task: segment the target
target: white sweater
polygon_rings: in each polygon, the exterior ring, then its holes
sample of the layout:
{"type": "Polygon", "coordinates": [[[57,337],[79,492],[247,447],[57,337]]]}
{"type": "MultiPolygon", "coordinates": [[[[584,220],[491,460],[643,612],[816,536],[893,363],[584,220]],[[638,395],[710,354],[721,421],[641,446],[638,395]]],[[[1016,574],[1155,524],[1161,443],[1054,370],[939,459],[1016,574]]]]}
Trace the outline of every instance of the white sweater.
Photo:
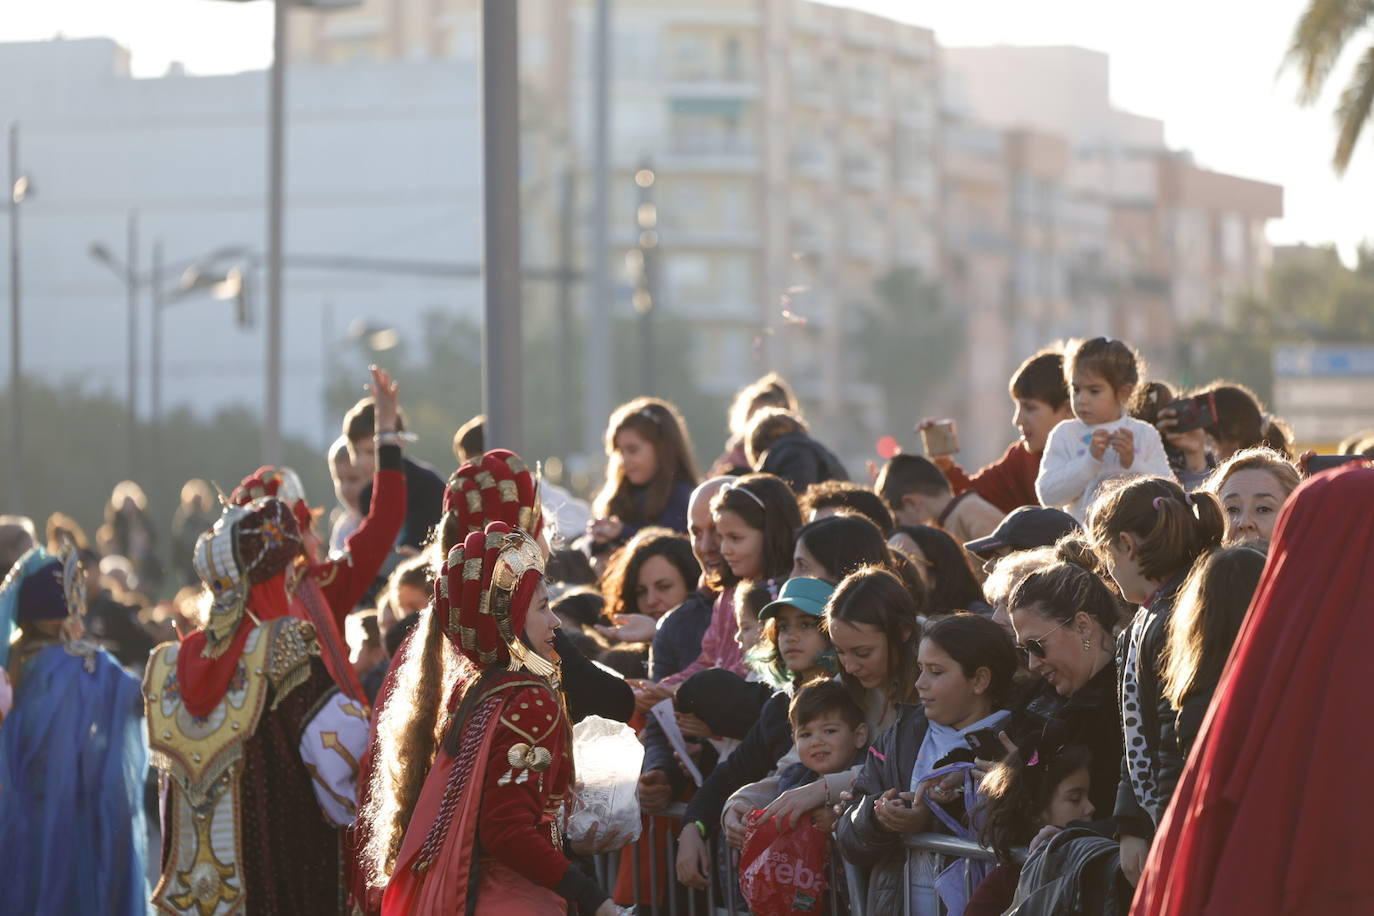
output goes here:
{"type": "Polygon", "coordinates": [[[1154,427],[1142,421],[1124,415],[1116,420],[1091,426],[1076,418],[1061,421],[1050,433],[1036,482],[1036,491],[1042,506],[1062,508],[1083,524],[1087,510],[1106,481],[1125,476],[1158,476],[1173,480],[1175,476],[1169,464],[1160,435],[1154,427]],[[1100,429],[1113,431],[1127,428],[1133,433],[1134,459],[1130,468],[1123,468],[1116,450],[1109,447],[1100,460],[1092,456],[1089,446],[1093,433],[1100,429]]]}

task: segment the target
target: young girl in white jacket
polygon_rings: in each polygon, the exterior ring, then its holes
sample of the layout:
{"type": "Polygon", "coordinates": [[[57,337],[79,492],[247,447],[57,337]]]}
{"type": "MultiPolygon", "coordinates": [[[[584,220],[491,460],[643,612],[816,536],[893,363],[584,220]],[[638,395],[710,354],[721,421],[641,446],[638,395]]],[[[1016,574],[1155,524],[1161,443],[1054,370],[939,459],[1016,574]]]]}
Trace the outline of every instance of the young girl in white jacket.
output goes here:
{"type": "Polygon", "coordinates": [[[1120,340],[1100,337],[1071,343],[1065,361],[1065,373],[1070,385],[1074,418],[1058,423],[1049,436],[1036,482],[1036,492],[1043,506],[1061,508],[1081,522],[1105,481],[1125,476],[1157,476],[1174,479],[1160,436],[1154,427],[1129,415],[1127,408],[1140,381],[1139,359],[1132,348],[1120,340]]]}

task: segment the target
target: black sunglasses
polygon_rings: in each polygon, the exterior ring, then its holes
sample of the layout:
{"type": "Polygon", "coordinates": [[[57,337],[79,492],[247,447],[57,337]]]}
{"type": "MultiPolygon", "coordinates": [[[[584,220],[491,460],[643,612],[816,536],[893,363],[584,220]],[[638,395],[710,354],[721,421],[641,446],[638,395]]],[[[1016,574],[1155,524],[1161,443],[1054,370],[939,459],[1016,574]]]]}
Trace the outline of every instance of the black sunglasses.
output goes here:
{"type": "Polygon", "coordinates": [[[1042,660],[1046,658],[1047,654],[1043,641],[1047,636],[1069,624],[1073,618],[1069,618],[1037,639],[1028,639],[1023,643],[1018,643],[1016,647],[1024,657],[1034,656],[1042,660]]]}

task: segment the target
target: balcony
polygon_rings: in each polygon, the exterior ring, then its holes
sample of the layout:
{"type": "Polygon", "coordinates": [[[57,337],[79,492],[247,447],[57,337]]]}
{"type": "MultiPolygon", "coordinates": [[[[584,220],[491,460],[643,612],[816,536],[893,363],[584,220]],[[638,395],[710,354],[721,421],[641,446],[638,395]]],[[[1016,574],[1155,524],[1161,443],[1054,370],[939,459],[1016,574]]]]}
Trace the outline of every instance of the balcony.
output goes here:
{"type": "Polygon", "coordinates": [[[666,153],[659,164],[660,171],[669,172],[757,173],[761,166],[757,143],[754,137],[748,134],[685,130],[679,129],[674,131],[666,153]]]}
{"type": "Polygon", "coordinates": [[[846,184],[851,187],[873,190],[879,190],[883,185],[883,174],[879,163],[871,157],[860,155],[846,155],[844,159],[844,179],[846,184]]]}
{"type": "Polygon", "coordinates": [[[795,176],[821,181],[829,181],[834,177],[835,159],[832,151],[817,142],[809,142],[793,146],[791,157],[791,164],[795,176]]]}
{"type": "Polygon", "coordinates": [[[670,98],[691,99],[757,100],[761,94],[761,83],[758,75],[746,69],[725,69],[713,70],[677,68],[667,76],[666,93],[670,98]]]}

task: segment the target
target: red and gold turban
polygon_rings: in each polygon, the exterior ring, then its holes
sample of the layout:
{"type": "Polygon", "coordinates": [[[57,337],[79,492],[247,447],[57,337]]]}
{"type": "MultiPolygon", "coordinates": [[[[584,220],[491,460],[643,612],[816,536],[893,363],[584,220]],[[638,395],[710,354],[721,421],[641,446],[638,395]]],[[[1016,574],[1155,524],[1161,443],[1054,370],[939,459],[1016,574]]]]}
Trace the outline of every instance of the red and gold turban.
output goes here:
{"type": "Polygon", "coordinates": [[[262,466],[252,475],[245,478],[229,497],[233,505],[242,506],[262,497],[273,497],[286,503],[291,509],[300,531],[307,532],[314,526],[310,508],[306,502],[304,488],[297,474],[290,468],[278,468],[271,466],[262,466]]]}
{"type": "Polygon", "coordinates": [[[521,458],[511,451],[498,449],[487,452],[479,460],[463,464],[449,479],[443,502],[444,512],[456,515],[459,525],[459,534],[481,532],[489,522],[502,522],[511,527],[521,529],[537,540],[542,529],[543,522],[537,477],[531,473],[521,458]]]}
{"type": "Polygon", "coordinates": [[[556,672],[553,665],[521,641],[534,594],[544,575],[544,560],[537,542],[527,533],[501,522],[491,522],[484,531],[469,533],[462,545],[452,548],[435,583],[433,614],[450,640],[468,660],[484,668],[504,664],[510,670],[524,669],[546,677],[556,672]]]}

